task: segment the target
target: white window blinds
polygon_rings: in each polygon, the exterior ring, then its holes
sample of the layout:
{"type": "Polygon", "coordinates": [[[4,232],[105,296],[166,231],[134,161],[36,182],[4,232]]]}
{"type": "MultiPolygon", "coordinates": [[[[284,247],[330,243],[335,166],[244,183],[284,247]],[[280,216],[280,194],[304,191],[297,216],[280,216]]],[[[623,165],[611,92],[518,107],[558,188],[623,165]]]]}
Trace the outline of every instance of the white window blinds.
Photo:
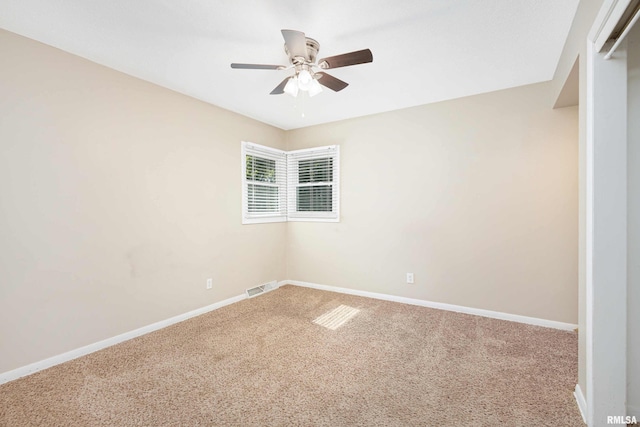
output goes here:
{"type": "Polygon", "coordinates": [[[293,221],[339,221],[339,147],[335,145],[287,152],[288,208],[287,206],[288,220],[293,221]]]}
{"type": "Polygon", "coordinates": [[[298,221],[339,222],[339,147],[335,145],[287,152],[247,142],[242,142],[242,181],[243,189],[242,200],[243,224],[270,222],[298,221]]]}
{"type": "Polygon", "coordinates": [[[242,196],[243,210],[243,223],[274,222],[287,221],[286,211],[287,207],[286,152],[243,141],[242,146],[242,178],[243,192],[242,196]]]}

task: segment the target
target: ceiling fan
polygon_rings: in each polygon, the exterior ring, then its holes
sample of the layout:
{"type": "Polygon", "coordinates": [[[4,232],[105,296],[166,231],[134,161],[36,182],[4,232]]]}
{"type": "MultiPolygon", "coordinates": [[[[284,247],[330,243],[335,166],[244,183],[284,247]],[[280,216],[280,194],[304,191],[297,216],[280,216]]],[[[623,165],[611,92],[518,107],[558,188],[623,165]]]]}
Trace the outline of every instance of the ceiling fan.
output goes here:
{"type": "Polygon", "coordinates": [[[295,74],[286,78],[275,88],[269,93],[273,95],[287,93],[295,97],[300,90],[308,92],[309,96],[314,96],[322,91],[322,85],[336,92],[346,88],[349,84],[322,71],[317,71],[373,62],[372,52],[368,49],[361,50],[320,59],[316,63],[316,58],[320,45],[316,40],[305,36],[303,32],[283,29],[281,31],[285,41],[285,51],[289,58],[290,66],[276,65],[232,63],[230,68],[241,69],[285,70],[294,68],[295,74]]]}

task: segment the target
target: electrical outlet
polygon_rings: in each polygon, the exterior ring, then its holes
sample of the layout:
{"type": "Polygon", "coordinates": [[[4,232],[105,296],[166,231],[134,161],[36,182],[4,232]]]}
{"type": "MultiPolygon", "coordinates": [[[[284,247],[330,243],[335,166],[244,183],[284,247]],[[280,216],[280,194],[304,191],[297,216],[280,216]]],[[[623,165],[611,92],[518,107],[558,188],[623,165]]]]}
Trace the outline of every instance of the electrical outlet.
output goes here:
{"type": "Polygon", "coordinates": [[[412,273],[407,273],[406,276],[406,280],[408,284],[413,284],[414,282],[414,274],[412,273]]]}
{"type": "Polygon", "coordinates": [[[212,289],[213,284],[213,280],[212,278],[208,278],[206,281],[206,289],[212,289]]]}

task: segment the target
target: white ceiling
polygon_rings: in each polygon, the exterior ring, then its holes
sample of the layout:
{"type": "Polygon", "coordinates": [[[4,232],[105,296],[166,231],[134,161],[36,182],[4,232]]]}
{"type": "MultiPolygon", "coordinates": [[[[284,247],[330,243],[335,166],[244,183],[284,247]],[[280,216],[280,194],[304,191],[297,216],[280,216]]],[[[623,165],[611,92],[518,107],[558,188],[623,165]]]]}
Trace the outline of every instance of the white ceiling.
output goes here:
{"type": "Polygon", "coordinates": [[[0,27],[59,48],[112,68],[284,129],[291,129],[481,93],[548,80],[552,78],[579,0],[234,0],[0,0],[0,27]],[[337,94],[327,89],[313,98],[268,94],[290,71],[254,70],[232,70],[230,62],[288,64],[280,29],[300,30],[320,42],[319,58],[367,48],[373,51],[374,63],[330,70],[330,74],[349,83],[347,88],[337,94]]]}

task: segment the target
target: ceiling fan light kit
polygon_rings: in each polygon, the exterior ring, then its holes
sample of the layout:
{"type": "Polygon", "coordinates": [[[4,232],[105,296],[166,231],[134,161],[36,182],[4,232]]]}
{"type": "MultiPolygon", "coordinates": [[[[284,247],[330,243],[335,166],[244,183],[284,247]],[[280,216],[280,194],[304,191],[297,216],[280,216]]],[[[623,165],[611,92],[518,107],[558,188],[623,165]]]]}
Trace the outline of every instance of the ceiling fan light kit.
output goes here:
{"type": "Polygon", "coordinates": [[[310,86],[313,79],[312,75],[311,74],[308,70],[304,69],[301,69],[297,74],[298,84],[301,90],[308,90],[310,86]]]}
{"type": "Polygon", "coordinates": [[[286,84],[284,88],[284,92],[294,97],[297,97],[299,91],[298,80],[297,82],[297,77],[293,76],[288,79],[286,84]]]}
{"type": "Polygon", "coordinates": [[[322,87],[318,81],[317,79],[313,78],[307,91],[310,97],[312,97],[322,92],[322,87]]]}
{"type": "Polygon", "coordinates": [[[253,69],[276,70],[295,69],[294,75],[286,78],[275,88],[271,91],[271,95],[286,93],[294,97],[301,91],[307,92],[311,98],[322,91],[322,85],[336,92],[347,87],[349,84],[322,71],[315,71],[314,69],[324,70],[372,62],[373,58],[371,51],[366,49],[316,60],[320,45],[316,40],[306,37],[303,32],[283,29],[282,34],[285,41],[285,51],[288,56],[291,66],[277,65],[232,63],[230,68],[239,69],[253,69]]]}
{"type": "Polygon", "coordinates": [[[289,78],[284,88],[284,92],[296,98],[300,90],[307,92],[310,97],[312,97],[323,91],[322,87],[316,78],[306,71],[305,70],[289,78]]]}

